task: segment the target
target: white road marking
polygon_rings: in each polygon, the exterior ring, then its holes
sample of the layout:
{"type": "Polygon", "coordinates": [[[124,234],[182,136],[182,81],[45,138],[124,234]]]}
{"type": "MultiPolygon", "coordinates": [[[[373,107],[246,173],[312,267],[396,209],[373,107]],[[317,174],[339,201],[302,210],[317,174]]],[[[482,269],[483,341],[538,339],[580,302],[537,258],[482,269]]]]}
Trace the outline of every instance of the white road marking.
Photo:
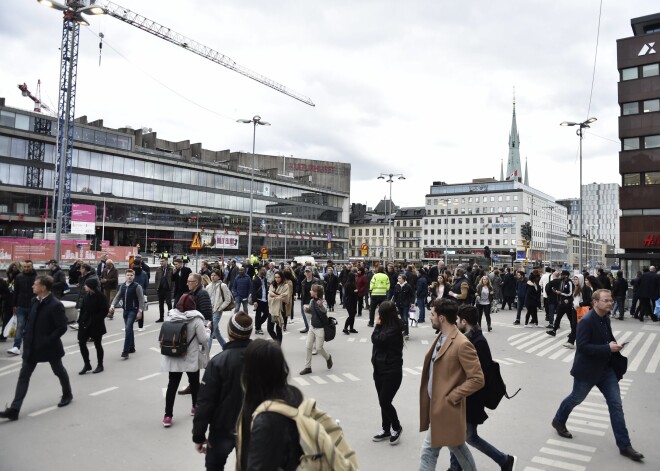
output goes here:
{"type": "MultiPolygon", "coordinates": [[[[621,352],[624,355],[630,358],[633,353],[638,345],[645,334],[643,332],[639,332],[633,339],[629,341],[629,342],[621,352]]],[[[624,341],[626,339],[619,341],[618,342],[624,341]]],[[[630,370],[630,365],[628,369],[630,370]]]]}
{"type": "Polygon", "coordinates": [[[563,458],[572,459],[578,461],[586,462],[590,462],[592,458],[591,456],[575,453],[558,450],[552,448],[542,447],[539,451],[546,454],[556,456],[563,458]]]}
{"type": "MultiPolygon", "coordinates": [[[[516,334],[512,336],[508,337],[507,341],[509,341],[509,342],[516,339],[527,335],[527,332],[523,332],[523,333],[516,334]]],[[[493,324],[502,325],[506,325],[504,324],[499,324],[495,323],[493,324]]]]}
{"type": "Polygon", "coordinates": [[[350,373],[343,373],[343,376],[352,381],[359,381],[359,378],[358,378],[350,373]]]}
{"type": "Polygon", "coordinates": [[[166,386],[165,388],[162,388],[162,395],[164,399],[166,396],[167,390],[166,386]]]}
{"type": "Polygon", "coordinates": [[[148,348],[152,351],[153,351],[160,354],[161,352],[161,350],[159,348],[155,347],[152,347],[148,348]]]}
{"type": "Polygon", "coordinates": [[[526,353],[532,353],[548,344],[552,343],[555,341],[555,337],[547,337],[549,338],[545,340],[531,348],[527,350],[526,349],[526,353]]]}
{"type": "Polygon", "coordinates": [[[567,357],[562,360],[564,362],[569,363],[567,362],[572,362],[574,359],[575,354],[576,350],[574,349],[568,349],[572,351],[571,352],[567,357]]]}
{"type": "Polygon", "coordinates": [[[89,396],[96,396],[115,390],[120,388],[116,386],[113,387],[108,388],[98,391],[94,392],[89,394],[89,396]]]}
{"type": "Polygon", "coordinates": [[[520,364],[524,364],[525,362],[510,358],[506,357],[508,358],[505,358],[505,360],[515,363],[520,364]]]}
{"type": "Polygon", "coordinates": [[[586,407],[582,407],[582,405],[575,407],[575,410],[587,413],[597,414],[601,414],[605,416],[609,417],[609,411],[607,410],[597,409],[593,409],[586,407]]]}
{"type": "Polygon", "coordinates": [[[15,362],[11,364],[1,367],[0,366],[0,371],[2,371],[8,369],[14,368],[21,365],[23,363],[19,362],[15,362]]]}
{"type": "Polygon", "coordinates": [[[359,342],[362,343],[366,343],[368,339],[366,338],[360,338],[359,342]]]}
{"type": "Polygon", "coordinates": [[[605,436],[606,431],[595,430],[572,426],[569,430],[573,432],[578,432],[590,435],[601,436],[605,436]]]}
{"type": "Polygon", "coordinates": [[[577,419],[569,418],[566,423],[591,427],[605,429],[609,428],[609,423],[601,424],[603,423],[596,423],[586,420],[577,419]]]}
{"type": "Polygon", "coordinates": [[[493,360],[494,360],[503,365],[507,365],[509,366],[513,364],[509,362],[504,360],[498,359],[493,358],[493,360]]]}
{"type": "Polygon", "coordinates": [[[546,471],[542,469],[529,466],[526,466],[523,471],[546,471]]]}
{"type": "Polygon", "coordinates": [[[57,409],[57,406],[51,406],[34,412],[27,415],[30,417],[35,417],[54,410],[57,409]]]}
{"type": "Polygon", "coordinates": [[[344,381],[344,380],[337,376],[333,374],[329,375],[327,375],[328,378],[336,383],[343,383],[344,381]]]}
{"type": "Polygon", "coordinates": [[[299,337],[299,340],[305,340],[307,339],[307,335],[303,335],[299,337]]]}
{"type": "Polygon", "coordinates": [[[351,337],[346,341],[350,342],[354,342],[355,341],[355,337],[351,337]]]}
{"type": "MultiPolygon", "coordinates": [[[[628,371],[637,371],[640,365],[650,348],[656,337],[656,333],[651,333],[648,337],[645,343],[640,349],[638,353],[628,367],[628,371]]],[[[621,351],[627,354],[627,356],[630,356],[627,346],[621,351]]]]}
{"type": "Polygon", "coordinates": [[[660,343],[659,343],[650,361],[645,370],[645,372],[650,373],[655,373],[657,369],[658,365],[660,361],[660,343]]]}
{"type": "Polygon", "coordinates": [[[403,370],[404,371],[413,375],[419,375],[422,374],[418,371],[414,369],[410,368],[402,368],[403,370]]]}
{"type": "Polygon", "coordinates": [[[535,342],[537,338],[541,338],[545,333],[545,331],[541,331],[527,336],[510,343],[510,345],[515,346],[520,349],[524,348],[525,344],[524,342],[528,341],[530,345],[535,342]]]}
{"type": "Polygon", "coordinates": [[[531,461],[539,464],[546,465],[570,471],[583,471],[587,469],[584,466],[546,458],[534,456],[531,461]]]}
{"type": "Polygon", "coordinates": [[[586,419],[599,420],[609,423],[610,421],[609,415],[604,415],[600,416],[586,413],[582,412],[572,412],[571,415],[573,417],[577,417],[586,419]]]}
{"type": "Polygon", "coordinates": [[[574,443],[570,443],[566,441],[561,441],[553,439],[549,439],[546,443],[549,445],[562,447],[570,449],[578,450],[591,453],[595,453],[598,448],[574,443]]]}
{"type": "MultiPolygon", "coordinates": [[[[543,350],[537,353],[537,356],[545,356],[546,354],[559,347],[562,346],[565,341],[564,339],[560,339],[562,340],[557,340],[556,343],[555,343],[543,350]]],[[[552,338],[556,340],[556,336],[552,338]]]]}
{"type": "Polygon", "coordinates": [[[158,376],[159,376],[162,374],[159,372],[145,376],[141,377],[136,380],[141,381],[148,379],[158,376]]]}
{"type": "Polygon", "coordinates": [[[423,345],[427,345],[429,344],[429,340],[421,340],[421,342],[423,345]]]}
{"type": "Polygon", "coordinates": [[[608,407],[606,404],[589,402],[582,402],[581,405],[584,406],[599,408],[604,409],[608,409],[608,407]]]}
{"type": "Polygon", "coordinates": [[[422,371],[424,367],[422,366],[416,366],[415,368],[421,371],[421,369],[422,371]]]}
{"type": "Polygon", "coordinates": [[[309,376],[309,378],[318,384],[327,384],[327,382],[320,377],[318,376],[309,376]]]}
{"type": "Polygon", "coordinates": [[[297,377],[293,377],[293,380],[297,382],[300,386],[309,386],[310,383],[309,383],[305,380],[303,378],[297,377]]]}
{"type": "Polygon", "coordinates": [[[0,377],[5,375],[20,371],[20,367],[13,370],[10,370],[0,373],[0,377]]]}

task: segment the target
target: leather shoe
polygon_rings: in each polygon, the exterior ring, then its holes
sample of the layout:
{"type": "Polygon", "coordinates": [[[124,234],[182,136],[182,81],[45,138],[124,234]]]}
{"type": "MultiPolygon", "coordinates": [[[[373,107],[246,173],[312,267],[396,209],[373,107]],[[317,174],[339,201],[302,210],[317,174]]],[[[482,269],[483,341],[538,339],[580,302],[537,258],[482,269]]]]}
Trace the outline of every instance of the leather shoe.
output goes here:
{"type": "Polygon", "coordinates": [[[308,333],[308,329],[303,329],[298,331],[300,332],[298,333],[305,334],[303,333],[308,333]]]}
{"type": "Polygon", "coordinates": [[[305,369],[301,370],[299,374],[302,375],[310,374],[312,373],[312,369],[310,368],[303,368],[305,369]]]}
{"type": "Polygon", "coordinates": [[[18,414],[19,414],[18,410],[10,408],[6,408],[4,411],[0,411],[0,418],[7,419],[11,420],[9,421],[14,421],[18,420],[18,414]]]}
{"type": "Polygon", "coordinates": [[[567,430],[566,426],[553,419],[552,424],[552,426],[557,432],[561,437],[571,439],[573,438],[572,434],[567,430]]]}
{"type": "Polygon", "coordinates": [[[187,387],[182,390],[178,391],[179,396],[180,395],[184,395],[191,394],[191,389],[189,384],[187,387]]]}
{"type": "Polygon", "coordinates": [[[71,394],[62,396],[60,402],[56,405],[59,407],[64,407],[71,403],[73,399],[73,397],[71,394]]]}
{"type": "Polygon", "coordinates": [[[640,461],[644,459],[644,455],[638,452],[631,446],[628,447],[620,449],[620,454],[629,458],[634,461],[640,461]]]}

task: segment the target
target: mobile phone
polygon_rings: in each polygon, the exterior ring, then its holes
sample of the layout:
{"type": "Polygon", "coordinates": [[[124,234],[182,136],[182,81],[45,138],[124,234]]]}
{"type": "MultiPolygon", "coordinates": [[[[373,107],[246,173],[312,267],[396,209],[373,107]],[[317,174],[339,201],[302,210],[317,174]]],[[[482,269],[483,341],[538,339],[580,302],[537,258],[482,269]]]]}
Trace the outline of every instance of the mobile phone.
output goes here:
{"type": "Polygon", "coordinates": [[[630,342],[626,341],[620,344],[622,348],[626,346],[626,345],[630,342]]]}

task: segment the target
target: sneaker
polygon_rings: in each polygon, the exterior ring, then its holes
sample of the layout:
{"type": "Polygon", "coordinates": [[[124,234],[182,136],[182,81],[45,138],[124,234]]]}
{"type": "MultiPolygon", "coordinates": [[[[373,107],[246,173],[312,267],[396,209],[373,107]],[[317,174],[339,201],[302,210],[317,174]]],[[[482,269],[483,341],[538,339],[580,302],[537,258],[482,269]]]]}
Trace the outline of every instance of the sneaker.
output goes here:
{"type": "Polygon", "coordinates": [[[517,321],[514,321],[513,325],[520,325],[520,321],[519,320],[515,320],[517,321]]]}
{"type": "Polygon", "coordinates": [[[514,471],[517,461],[517,456],[507,455],[507,460],[505,464],[501,466],[501,470],[504,471],[514,471]]]}
{"type": "Polygon", "coordinates": [[[70,328],[74,330],[79,330],[79,324],[77,323],[73,323],[69,325],[70,328]]]}
{"type": "Polygon", "coordinates": [[[164,322],[164,319],[159,319],[154,322],[156,323],[160,323],[164,322]]]}
{"type": "Polygon", "coordinates": [[[358,332],[357,330],[353,329],[349,329],[349,332],[353,334],[357,334],[358,332]]]}
{"type": "Polygon", "coordinates": [[[351,334],[350,333],[348,329],[343,329],[343,333],[347,335],[351,334]]]}
{"type": "Polygon", "coordinates": [[[569,342],[567,342],[562,345],[566,348],[572,349],[575,349],[575,345],[569,342]]]}
{"type": "Polygon", "coordinates": [[[121,354],[121,358],[128,359],[129,355],[129,353],[127,352],[122,352],[121,354]]]}
{"type": "Polygon", "coordinates": [[[312,351],[312,355],[317,355],[318,352],[317,351],[315,347],[312,351]]]}
{"type": "Polygon", "coordinates": [[[553,330],[550,330],[546,331],[546,334],[551,336],[554,337],[556,336],[556,332],[553,330]]]}
{"type": "Polygon", "coordinates": [[[172,424],[172,417],[168,416],[164,416],[162,423],[165,428],[169,428],[172,424]]]}
{"type": "Polygon", "coordinates": [[[15,346],[8,350],[7,349],[7,353],[13,355],[19,355],[20,353],[20,349],[15,346]]]}
{"type": "Polygon", "coordinates": [[[547,329],[552,329],[554,328],[553,324],[549,324],[544,327],[547,329]]]}
{"type": "Polygon", "coordinates": [[[144,328],[143,327],[139,327],[138,330],[138,332],[140,332],[144,331],[144,328]]]}
{"type": "Polygon", "coordinates": [[[385,431],[381,429],[381,431],[377,434],[373,436],[372,440],[375,442],[379,442],[390,438],[392,436],[391,435],[390,431],[385,431]]]}
{"type": "MultiPolygon", "coordinates": [[[[303,334],[308,333],[309,330],[307,329],[301,329],[303,330],[299,330],[299,333],[303,334]]],[[[261,332],[262,334],[264,333],[262,332],[261,332]]]]}
{"type": "Polygon", "coordinates": [[[304,368],[304,369],[299,372],[299,373],[301,376],[304,375],[311,374],[312,372],[311,368],[304,368]]]}
{"type": "Polygon", "coordinates": [[[264,335],[264,334],[263,330],[259,329],[257,329],[256,331],[255,329],[255,334],[260,335],[264,335]]]}
{"type": "Polygon", "coordinates": [[[331,354],[326,362],[327,364],[327,369],[332,369],[333,363],[332,357],[331,354]]]}
{"type": "Polygon", "coordinates": [[[195,416],[196,411],[196,407],[192,407],[190,413],[191,416],[195,416]]]}
{"type": "Polygon", "coordinates": [[[392,430],[394,429],[391,430],[390,445],[394,446],[398,444],[399,443],[402,432],[402,427],[400,427],[398,431],[392,430]]]}

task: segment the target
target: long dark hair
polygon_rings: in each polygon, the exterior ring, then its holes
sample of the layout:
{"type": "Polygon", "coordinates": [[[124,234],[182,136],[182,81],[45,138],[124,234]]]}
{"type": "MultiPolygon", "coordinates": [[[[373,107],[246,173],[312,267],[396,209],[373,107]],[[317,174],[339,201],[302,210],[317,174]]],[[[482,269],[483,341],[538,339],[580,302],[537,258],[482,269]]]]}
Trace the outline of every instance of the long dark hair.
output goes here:
{"type": "Polygon", "coordinates": [[[274,289],[277,289],[280,285],[285,283],[285,279],[284,275],[282,271],[276,270],[273,276],[273,281],[271,285],[274,289]],[[276,275],[279,275],[282,283],[278,284],[275,278],[276,275]]]}
{"type": "Polygon", "coordinates": [[[299,389],[288,384],[287,380],[289,373],[289,368],[279,344],[261,339],[257,339],[250,342],[244,353],[241,383],[244,393],[243,403],[239,419],[241,430],[239,454],[241,469],[247,469],[247,454],[249,447],[252,416],[257,407],[266,400],[281,400],[295,407],[299,406],[303,398],[302,394],[299,389]]]}
{"type": "Polygon", "coordinates": [[[352,271],[348,273],[347,278],[346,284],[344,286],[345,290],[351,292],[357,289],[356,280],[356,274],[352,271]]]}
{"type": "Polygon", "coordinates": [[[392,301],[384,301],[380,303],[378,313],[379,313],[380,323],[382,328],[386,328],[392,326],[400,327],[401,321],[398,316],[398,312],[395,305],[392,301]]]}

